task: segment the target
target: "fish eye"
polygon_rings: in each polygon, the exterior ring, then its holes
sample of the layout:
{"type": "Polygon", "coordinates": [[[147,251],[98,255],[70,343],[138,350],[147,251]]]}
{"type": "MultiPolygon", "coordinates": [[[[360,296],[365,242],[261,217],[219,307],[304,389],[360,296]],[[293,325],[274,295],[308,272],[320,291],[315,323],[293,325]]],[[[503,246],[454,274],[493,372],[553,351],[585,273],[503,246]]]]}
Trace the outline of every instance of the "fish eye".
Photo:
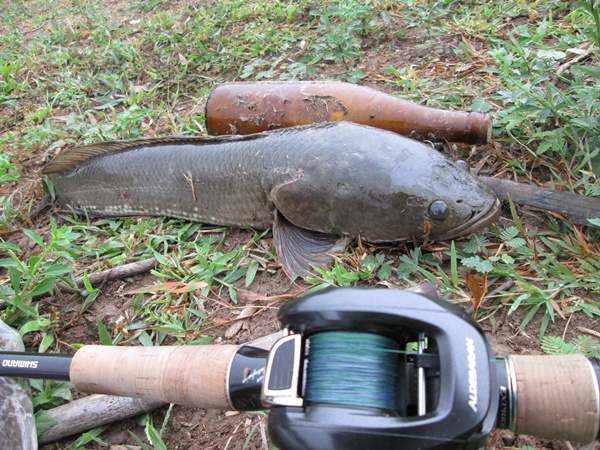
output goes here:
{"type": "Polygon", "coordinates": [[[428,212],[432,219],[440,221],[446,219],[449,213],[449,209],[447,203],[442,200],[435,200],[429,205],[428,212]]]}

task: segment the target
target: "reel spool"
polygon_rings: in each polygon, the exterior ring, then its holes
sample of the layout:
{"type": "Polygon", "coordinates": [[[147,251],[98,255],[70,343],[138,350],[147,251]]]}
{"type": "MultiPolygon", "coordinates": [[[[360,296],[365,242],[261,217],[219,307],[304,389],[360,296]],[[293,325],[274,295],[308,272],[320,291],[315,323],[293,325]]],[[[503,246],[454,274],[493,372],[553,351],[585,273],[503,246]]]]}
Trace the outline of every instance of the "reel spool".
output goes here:
{"type": "Polygon", "coordinates": [[[269,431],[274,444],[281,449],[371,449],[375,441],[378,449],[474,449],[482,447],[496,420],[496,414],[507,416],[510,404],[499,405],[497,386],[506,384],[508,380],[497,380],[494,356],[487,340],[475,322],[461,310],[438,299],[404,291],[337,288],[287,303],[281,309],[278,317],[289,334],[275,344],[268,359],[262,395],[263,402],[270,407],[269,431]]]}

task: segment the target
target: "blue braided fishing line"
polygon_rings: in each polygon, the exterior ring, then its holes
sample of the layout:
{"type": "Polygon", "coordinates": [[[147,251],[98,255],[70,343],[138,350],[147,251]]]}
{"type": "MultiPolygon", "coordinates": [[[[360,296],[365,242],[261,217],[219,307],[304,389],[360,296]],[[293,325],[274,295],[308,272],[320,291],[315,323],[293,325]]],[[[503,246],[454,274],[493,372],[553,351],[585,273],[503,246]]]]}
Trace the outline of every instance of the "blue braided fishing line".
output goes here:
{"type": "Polygon", "coordinates": [[[393,410],[398,409],[398,362],[396,352],[398,347],[395,341],[384,336],[370,333],[342,331],[334,331],[315,334],[310,339],[310,349],[308,362],[305,400],[309,403],[322,403],[393,410]]]}

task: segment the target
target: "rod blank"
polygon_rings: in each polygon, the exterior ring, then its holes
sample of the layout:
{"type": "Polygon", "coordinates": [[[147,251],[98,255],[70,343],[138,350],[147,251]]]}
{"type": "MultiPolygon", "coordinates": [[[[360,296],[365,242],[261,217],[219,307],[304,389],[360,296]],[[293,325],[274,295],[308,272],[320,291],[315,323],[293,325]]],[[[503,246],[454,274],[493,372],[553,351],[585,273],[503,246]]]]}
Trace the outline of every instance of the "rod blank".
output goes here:
{"type": "Polygon", "coordinates": [[[47,354],[16,352],[0,352],[0,376],[7,377],[38,379],[69,380],[69,371],[72,358],[70,355],[47,354]]]}

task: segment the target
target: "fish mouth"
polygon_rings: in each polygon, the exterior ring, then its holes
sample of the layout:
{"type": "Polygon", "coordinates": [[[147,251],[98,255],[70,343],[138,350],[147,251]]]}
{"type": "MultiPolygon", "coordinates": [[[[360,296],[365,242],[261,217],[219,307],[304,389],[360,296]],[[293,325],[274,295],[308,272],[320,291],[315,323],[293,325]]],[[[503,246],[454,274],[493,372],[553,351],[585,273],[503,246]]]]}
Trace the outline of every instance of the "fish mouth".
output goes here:
{"type": "Polygon", "coordinates": [[[500,202],[497,198],[492,202],[486,208],[480,211],[474,211],[467,221],[460,226],[450,231],[438,239],[442,240],[446,239],[450,239],[470,234],[492,223],[498,219],[500,215],[500,202]]]}

